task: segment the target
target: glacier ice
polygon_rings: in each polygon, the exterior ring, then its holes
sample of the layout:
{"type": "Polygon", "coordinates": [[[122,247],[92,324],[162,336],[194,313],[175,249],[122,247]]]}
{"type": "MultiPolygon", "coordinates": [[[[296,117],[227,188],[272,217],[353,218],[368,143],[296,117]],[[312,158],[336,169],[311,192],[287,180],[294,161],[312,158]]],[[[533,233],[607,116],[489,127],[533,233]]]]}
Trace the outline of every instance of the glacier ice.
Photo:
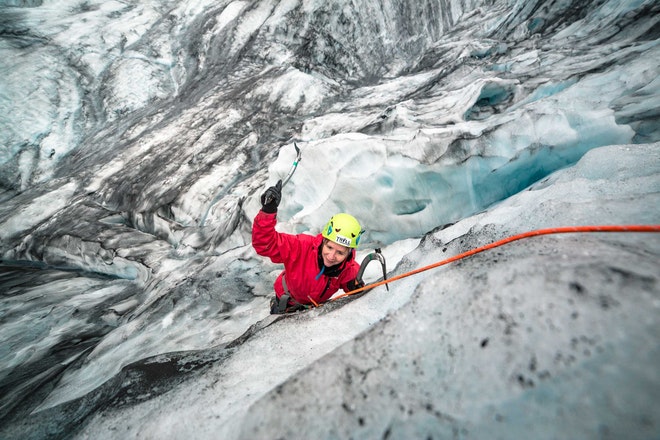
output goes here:
{"type": "Polygon", "coordinates": [[[288,173],[295,143],[303,149],[301,164],[284,192],[278,227],[287,232],[316,233],[335,211],[351,211],[368,229],[357,259],[381,246],[393,274],[412,270],[504,236],[534,228],[595,223],[659,223],[658,2],[613,0],[582,2],[519,1],[346,2],[342,0],[101,2],[0,1],[0,162],[0,438],[93,437],[245,438],[449,435],[511,437],[654,437],[660,420],[646,409],[657,406],[657,282],[658,240],[650,234],[544,237],[394,283],[390,293],[379,287],[367,295],[265,325],[271,285],[280,268],[255,256],[250,246],[250,229],[263,189],[288,173]],[[302,413],[295,433],[275,409],[303,406],[331,414],[320,425],[315,413],[302,413]]]}

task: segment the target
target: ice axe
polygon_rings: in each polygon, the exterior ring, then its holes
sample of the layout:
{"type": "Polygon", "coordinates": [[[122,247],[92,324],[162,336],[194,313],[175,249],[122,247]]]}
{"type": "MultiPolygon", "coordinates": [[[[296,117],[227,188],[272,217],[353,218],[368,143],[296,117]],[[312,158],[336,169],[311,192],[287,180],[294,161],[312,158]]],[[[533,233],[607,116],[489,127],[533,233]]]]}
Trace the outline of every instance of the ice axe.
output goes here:
{"type": "MultiPolygon", "coordinates": [[[[277,185],[280,190],[286,185],[291,178],[295,171],[301,159],[301,150],[294,141],[294,145],[296,152],[296,157],[292,165],[292,166],[284,180],[280,180],[277,185]]],[[[267,195],[265,201],[266,204],[273,200],[271,195],[267,195]]]]}
{"type": "MultiPolygon", "coordinates": [[[[383,256],[380,248],[376,248],[375,251],[367,255],[362,261],[360,265],[360,268],[356,277],[356,281],[363,284],[363,275],[365,270],[367,266],[371,261],[378,260],[381,264],[382,269],[383,273],[383,280],[387,280],[387,275],[386,264],[384,256],[383,256]]],[[[389,287],[387,284],[386,288],[389,292],[389,287]]]]}

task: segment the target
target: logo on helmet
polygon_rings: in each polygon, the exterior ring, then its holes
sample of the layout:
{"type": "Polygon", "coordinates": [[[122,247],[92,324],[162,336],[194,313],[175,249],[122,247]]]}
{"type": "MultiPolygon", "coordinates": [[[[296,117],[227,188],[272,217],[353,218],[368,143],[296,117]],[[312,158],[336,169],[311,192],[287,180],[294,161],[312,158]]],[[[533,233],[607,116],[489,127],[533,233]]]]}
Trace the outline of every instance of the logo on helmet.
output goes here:
{"type": "Polygon", "coordinates": [[[348,247],[350,247],[351,243],[351,239],[347,238],[338,234],[336,236],[335,242],[341,245],[348,247]]]}

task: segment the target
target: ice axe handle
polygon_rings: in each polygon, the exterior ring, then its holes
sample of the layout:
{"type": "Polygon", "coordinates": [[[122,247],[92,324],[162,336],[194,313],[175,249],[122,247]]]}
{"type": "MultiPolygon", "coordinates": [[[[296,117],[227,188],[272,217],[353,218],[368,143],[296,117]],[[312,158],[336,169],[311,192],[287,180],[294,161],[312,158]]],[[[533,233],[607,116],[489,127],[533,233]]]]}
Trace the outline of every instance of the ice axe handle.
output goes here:
{"type": "Polygon", "coordinates": [[[301,159],[301,151],[295,142],[294,141],[294,146],[296,150],[296,159],[295,159],[289,172],[285,178],[282,184],[282,187],[288,183],[295,171],[301,159]]]}
{"type": "MultiPolygon", "coordinates": [[[[296,150],[296,158],[293,163],[291,168],[287,175],[283,181],[280,179],[275,187],[279,193],[281,199],[281,189],[288,183],[295,171],[301,159],[301,150],[294,141],[294,146],[296,150]]],[[[269,191],[267,191],[264,197],[262,204],[268,204],[274,200],[274,195],[269,191]]]]}
{"type": "Polygon", "coordinates": [[[283,185],[281,178],[275,186],[268,189],[264,195],[264,198],[261,205],[267,205],[271,203],[277,199],[277,204],[279,204],[279,199],[281,199],[281,189],[283,185]]]}

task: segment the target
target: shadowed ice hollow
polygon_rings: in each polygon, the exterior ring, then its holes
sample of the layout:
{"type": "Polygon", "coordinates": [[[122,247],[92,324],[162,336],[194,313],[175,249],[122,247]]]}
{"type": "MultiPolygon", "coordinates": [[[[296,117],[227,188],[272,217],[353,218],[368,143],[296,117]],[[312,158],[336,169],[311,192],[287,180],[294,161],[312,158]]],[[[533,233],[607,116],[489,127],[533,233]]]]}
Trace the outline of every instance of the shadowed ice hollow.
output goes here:
{"type": "MultiPolygon", "coordinates": [[[[507,237],[541,228],[595,225],[660,225],[660,165],[658,3],[653,1],[440,0],[428,1],[261,0],[229,1],[0,1],[0,438],[534,438],[653,438],[660,437],[658,352],[660,240],[656,232],[565,233],[528,238],[409,276],[403,275],[507,237]],[[282,318],[268,315],[272,284],[282,267],[256,255],[251,246],[251,226],[262,192],[290,172],[298,146],[303,157],[285,188],[278,214],[280,232],[315,234],[338,211],[353,213],[365,229],[357,260],[380,248],[386,258],[390,285],[282,318]]],[[[383,274],[371,264],[364,279],[375,283],[383,274]]]]}

